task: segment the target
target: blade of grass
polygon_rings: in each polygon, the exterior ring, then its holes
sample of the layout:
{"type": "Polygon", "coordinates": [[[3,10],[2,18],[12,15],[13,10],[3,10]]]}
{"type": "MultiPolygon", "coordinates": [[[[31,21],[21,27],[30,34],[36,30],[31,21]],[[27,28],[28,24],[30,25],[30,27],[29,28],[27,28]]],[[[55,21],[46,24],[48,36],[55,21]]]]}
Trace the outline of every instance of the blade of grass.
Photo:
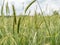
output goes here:
{"type": "Polygon", "coordinates": [[[14,5],[12,5],[13,12],[14,18],[14,23],[16,24],[17,23],[16,18],[16,13],[14,5]]]}
{"type": "MultiPolygon", "coordinates": [[[[51,36],[50,31],[47,24],[44,16],[42,16],[43,18],[47,29],[49,33],[49,36],[50,34],[51,36]]],[[[43,15],[43,12],[38,1],[37,2],[37,3],[40,9],[42,15],[43,15]]]]}
{"type": "Polygon", "coordinates": [[[6,15],[9,15],[10,11],[9,10],[8,1],[6,4],[6,15]]]}
{"type": "Polygon", "coordinates": [[[3,2],[3,4],[1,8],[1,15],[3,16],[4,15],[3,11],[4,7],[4,4],[5,0],[3,2]]]}
{"type": "Polygon", "coordinates": [[[15,8],[13,4],[12,6],[14,18],[13,23],[13,33],[14,33],[16,22],[17,24],[16,15],[15,8]]]}
{"type": "Polygon", "coordinates": [[[29,8],[36,0],[34,0],[26,7],[25,12],[26,13],[29,8]]]}
{"type": "Polygon", "coordinates": [[[4,0],[1,8],[1,14],[3,23],[4,25],[4,15],[3,11],[4,9],[4,4],[5,0],[4,0]]]}
{"type": "Polygon", "coordinates": [[[17,33],[19,33],[20,24],[21,16],[18,21],[17,29],[17,33]]]}

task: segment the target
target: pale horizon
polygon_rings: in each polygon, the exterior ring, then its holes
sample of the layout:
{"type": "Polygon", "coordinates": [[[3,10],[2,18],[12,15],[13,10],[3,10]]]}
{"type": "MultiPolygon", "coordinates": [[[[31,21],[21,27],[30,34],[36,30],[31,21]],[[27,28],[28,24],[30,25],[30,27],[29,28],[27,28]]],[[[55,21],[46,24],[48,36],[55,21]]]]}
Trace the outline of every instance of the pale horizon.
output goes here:
{"type": "MultiPolygon", "coordinates": [[[[44,12],[48,14],[52,12],[50,11],[56,10],[60,11],[60,5],[59,7],[60,3],[60,0],[38,0],[43,11],[44,12]]],[[[5,6],[7,1],[10,9],[10,13],[12,13],[12,9],[11,5],[14,4],[16,11],[17,14],[20,14],[24,12],[24,10],[26,7],[32,0],[20,0],[22,1],[18,0],[5,0],[4,7],[4,14],[5,12],[5,6]],[[23,3],[24,3],[24,4],[23,5],[23,3]],[[23,7],[24,7],[24,8],[23,9],[23,7]]],[[[37,10],[36,10],[38,14],[40,11],[37,3],[36,2],[28,9],[27,14],[30,9],[32,15],[33,13],[34,15],[34,12],[37,4],[37,10]]],[[[0,11],[1,9],[1,5],[2,7],[3,0],[0,0],[0,11]]]]}

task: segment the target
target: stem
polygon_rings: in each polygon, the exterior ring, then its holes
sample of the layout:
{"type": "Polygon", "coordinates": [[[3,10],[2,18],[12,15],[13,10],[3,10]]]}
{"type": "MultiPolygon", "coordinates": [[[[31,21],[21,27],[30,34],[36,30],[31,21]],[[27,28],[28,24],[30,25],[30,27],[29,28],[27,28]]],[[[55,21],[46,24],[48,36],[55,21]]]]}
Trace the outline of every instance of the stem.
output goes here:
{"type": "MultiPolygon", "coordinates": [[[[46,26],[49,33],[49,35],[51,35],[47,24],[44,16],[41,17],[43,17],[43,18],[46,26]]],[[[38,0],[37,1],[37,3],[41,12],[42,16],[43,15],[43,12],[40,5],[39,4],[38,0]]]]}

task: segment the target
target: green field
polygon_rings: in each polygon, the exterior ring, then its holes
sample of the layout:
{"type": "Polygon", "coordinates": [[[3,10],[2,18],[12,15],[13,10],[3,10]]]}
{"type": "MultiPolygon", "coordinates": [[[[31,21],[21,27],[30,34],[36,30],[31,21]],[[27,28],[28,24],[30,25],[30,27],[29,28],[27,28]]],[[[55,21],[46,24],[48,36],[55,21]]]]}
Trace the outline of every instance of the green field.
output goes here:
{"type": "Polygon", "coordinates": [[[0,17],[0,45],[60,45],[60,16],[59,15],[52,15],[52,16],[44,16],[44,19],[43,16],[40,16],[40,15],[35,15],[35,16],[18,16],[18,17],[16,17],[17,21],[16,21],[17,23],[14,25],[14,30],[13,30],[13,19],[15,18],[11,16],[11,17],[7,17],[6,16],[4,18],[0,17]],[[20,26],[18,26],[18,20],[20,18],[20,24],[19,24],[20,26]],[[18,30],[18,27],[19,27],[19,33],[17,31],[18,30]],[[45,20],[44,20],[45,19],[45,20]],[[13,32],[14,31],[14,32],[13,32]]]}
{"type": "Polygon", "coordinates": [[[0,22],[0,45],[60,45],[60,15],[58,11],[53,11],[51,16],[49,15],[46,16],[46,13],[45,15],[41,8],[39,3],[38,0],[33,0],[27,7],[26,5],[26,9],[24,11],[24,15],[20,14],[19,17],[16,13],[16,11],[14,5],[10,5],[12,6],[12,13],[10,17],[10,11],[9,7],[8,2],[6,4],[5,9],[6,7],[5,13],[6,11],[6,15],[5,17],[4,8],[4,0],[2,5],[1,8],[0,12],[1,10],[0,22]],[[39,15],[37,12],[37,7],[34,12],[34,16],[30,16],[31,11],[28,12],[30,13],[28,13],[27,12],[30,7],[33,3],[37,2],[35,3],[37,3],[40,11],[39,15]],[[26,14],[26,12],[28,14],[27,16],[26,14]]]}

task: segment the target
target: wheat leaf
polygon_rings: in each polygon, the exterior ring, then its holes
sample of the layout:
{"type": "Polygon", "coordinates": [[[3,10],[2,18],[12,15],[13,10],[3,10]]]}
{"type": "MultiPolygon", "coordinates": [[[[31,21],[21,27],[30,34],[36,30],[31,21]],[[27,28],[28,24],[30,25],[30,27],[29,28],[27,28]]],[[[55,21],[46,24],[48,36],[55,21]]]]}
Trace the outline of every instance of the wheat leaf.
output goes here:
{"type": "Polygon", "coordinates": [[[19,33],[19,28],[20,26],[21,16],[18,21],[17,29],[17,33],[19,33]]]}
{"type": "Polygon", "coordinates": [[[28,9],[36,0],[34,0],[26,7],[25,12],[25,14],[28,9]]]}
{"type": "Polygon", "coordinates": [[[17,20],[16,22],[16,14],[14,5],[12,5],[13,12],[14,18],[14,22],[16,25],[17,20]]]}

